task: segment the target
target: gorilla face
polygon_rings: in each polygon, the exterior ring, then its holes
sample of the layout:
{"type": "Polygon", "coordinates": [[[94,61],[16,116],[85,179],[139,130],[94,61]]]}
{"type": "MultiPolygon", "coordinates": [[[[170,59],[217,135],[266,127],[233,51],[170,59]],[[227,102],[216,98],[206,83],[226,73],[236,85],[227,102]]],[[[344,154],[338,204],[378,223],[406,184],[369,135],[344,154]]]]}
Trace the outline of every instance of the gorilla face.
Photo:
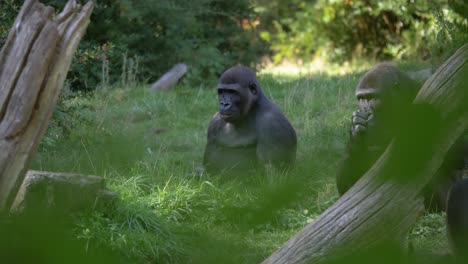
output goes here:
{"type": "Polygon", "coordinates": [[[417,91],[417,87],[415,87],[415,83],[395,66],[388,63],[382,63],[377,65],[363,76],[360,80],[355,92],[359,105],[362,110],[373,112],[380,112],[385,107],[389,112],[394,108],[399,108],[406,104],[410,104],[417,91]]]}
{"type": "Polygon", "coordinates": [[[381,98],[380,98],[376,89],[362,89],[358,92],[356,92],[356,95],[360,109],[368,111],[373,112],[377,110],[381,104],[381,98]]]}
{"type": "Polygon", "coordinates": [[[241,115],[242,103],[241,94],[235,89],[229,89],[225,87],[223,88],[218,88],[219,111],[221,118],[227,122],[234,122],[237,120],[241,119],[241,115]]]}
{"type": "Polygon", "coordinates": [[[232,123],[237,123],[243,120],[249,113],[257,101],[260,91],[255,76],[249,69],[242,67],[236,67],[229,70],[222,75],[217,88],[219,105],[219,112],[220,116],[225,122],[232,123]]]}

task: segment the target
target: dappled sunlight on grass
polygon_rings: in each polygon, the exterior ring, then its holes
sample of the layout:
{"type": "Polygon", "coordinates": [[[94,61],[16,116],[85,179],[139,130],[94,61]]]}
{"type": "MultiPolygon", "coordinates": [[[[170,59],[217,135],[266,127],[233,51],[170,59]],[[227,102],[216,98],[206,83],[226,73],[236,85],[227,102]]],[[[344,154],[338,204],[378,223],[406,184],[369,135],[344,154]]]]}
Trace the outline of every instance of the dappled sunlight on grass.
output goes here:
{"type": "MultiPolygon", "coordinates": [[[[137,262],[204,263],[258,263],[336,201],[338,197],[334,177],[346,145],[351,114],[356,108],[354,90],[361,72],[336,73],[314,72],[288,76],[271,69],[258,74],[258,78],[266,95],[279,106],[294,126],[298,136],[297,166],[287,174],[264,177],[257,175],[246,175],[233,179],[218,177],[196,177],[195,169],[202,161],[208,123],[217,109],[215,87],[192,87],[180,85],[169,91],[149,93],[144,86],[100,92],[92,96],[81,96],[62,100],[68,115],[61,116],[60,122],[68,122],[67,117],[73,118],[72,128],[66,133],[60,134],[61,123],[55,123],[46,136],[34,161],[33,169],[74,172],[104,176],[110,188],[118,193],[122,200],[116,212],[109,214],[94,214],[82,216],[78,224],[78,237],[87,241],[89,245],[110,244],[112,248],[123,253],[137,262]]],[[[422,237],[418,245],[441,246],[431,237],[422,237]]]]}
{"type": "Polygon", "coordinates": [[[342,64],[331,63],[325,59],[316,58],[310,62],[304,63],[296,63],[285,61],[280,64],[276,65],[269,65],[260,71],[260,74],[270,74],[274,76],[279,76],[285,78],[297,78],[318,75],[342,76],[356,72],[361,72],[371,67],[374,63],[367,61],[356,61],[351,63],[347,62],[341,63],[342,64]]]}

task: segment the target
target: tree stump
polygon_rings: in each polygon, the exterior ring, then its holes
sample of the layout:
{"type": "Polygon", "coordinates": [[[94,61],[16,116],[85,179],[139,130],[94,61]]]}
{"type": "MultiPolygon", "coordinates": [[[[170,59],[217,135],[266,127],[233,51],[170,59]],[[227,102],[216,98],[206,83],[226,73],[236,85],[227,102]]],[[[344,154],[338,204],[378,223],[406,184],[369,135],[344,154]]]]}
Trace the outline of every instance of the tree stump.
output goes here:
{"type": "Polygon", "coordinates": [[[384,241],[401,241],[416,220],[423,207],[420,192],[442,163],[447,152],[451,146],[464,132],[468,124],[468,90],[466,86],[468,79],[468,44],[466,44],[451,57],[426,81],[414,102],[414,110],[409,127],[402,127],[400,135],[396,136],[385,152],[369,171],[346,193],[317,219],[308,225],[262,263],[328,263],[343,260],[343,256],[352,256],[358,252],[367,252],[384,241]]]}
{"type": "Polygon", "coordinates": [[[115,205],[118,200],[117,194],[106,189],[103,177],[88,175],[84,175],[73,173],[62,173],[38,171],[29,170],[12,205],[12,210],[16,212],[22,212],[30,210],[43,209],[49,209],[57,211],[76,212],[95,208],[102,209],[110,209],[115,205]]]}
{"type": "Polygon", "coordinates": [[[26,0],[18,16],[0,53],[0,200],[0,209],[9,209],[28,168],[29,162],[37,147],[49,123],[60,91],[70,66],[73,55],[89,23],[94,3],[90,2],[81,7],[75,0],[70,0],[62,12],[55,16],[53,8],[45,6],[36,0],[26,0]]]}

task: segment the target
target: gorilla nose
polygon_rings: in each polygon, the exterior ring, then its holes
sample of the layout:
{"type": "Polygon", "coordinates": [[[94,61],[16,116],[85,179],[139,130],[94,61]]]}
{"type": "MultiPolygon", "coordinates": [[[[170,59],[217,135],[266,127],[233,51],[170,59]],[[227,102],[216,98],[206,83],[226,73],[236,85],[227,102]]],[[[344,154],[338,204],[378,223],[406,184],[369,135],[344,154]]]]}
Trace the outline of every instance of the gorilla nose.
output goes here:
{"type": "Polygon", "coordinates": [[[232,104],[233,103],[227,102],[221,102],[220,105],[220,110],[225,111],[225,110],[229,110],[231,108],[232,104]]]}

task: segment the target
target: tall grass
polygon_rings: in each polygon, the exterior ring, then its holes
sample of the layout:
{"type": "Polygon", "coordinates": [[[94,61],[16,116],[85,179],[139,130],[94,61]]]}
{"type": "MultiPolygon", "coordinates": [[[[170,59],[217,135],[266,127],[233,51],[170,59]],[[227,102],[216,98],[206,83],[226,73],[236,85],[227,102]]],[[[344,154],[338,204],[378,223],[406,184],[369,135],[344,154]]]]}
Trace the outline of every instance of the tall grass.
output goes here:
{"type": "MultiPolygon", "coordinates": [[[[136,263],[258,263],[338,199],[333,178],[346,146],[350,115],[355,108],[354,89],[362,72],[353,72],[343,75],[312,74],[299,77],[268,73],[260,74],[259,79],[265,94],[281,108],[295,127],[298,137],[297,167],[287,175],[270,175],[266,177],[246,174],[244,178],[196,177],[195,169],[202,161],[208,123],[217,108],[215,87],[192,87],[181,85],[170,91],[151,93],[141,86],[97,92],[94,97],[79,97],[63,101],[65,105],[75,105],[78,113],[77,120],[83,120],[67,135],[47,144],[51,132],[47,135],[34,162],[33,169],[57,171],[68,171],[105,176],[110,187],[119,194],[122,201],[113,213],[93,213],[82,216],[77,223],[77,237],[87,241],[89,246],[108,245],[136,263]]],[[[435,238],[425,236],[424,224],[410,234],[416,245],[442,247],[446,244],[431,243],[435,238]]],[[[435,230],[437,240],[441,238],[443,230],[435,230]]],[[[441,217],[430,222],[442,223],[441,217]]]]}

